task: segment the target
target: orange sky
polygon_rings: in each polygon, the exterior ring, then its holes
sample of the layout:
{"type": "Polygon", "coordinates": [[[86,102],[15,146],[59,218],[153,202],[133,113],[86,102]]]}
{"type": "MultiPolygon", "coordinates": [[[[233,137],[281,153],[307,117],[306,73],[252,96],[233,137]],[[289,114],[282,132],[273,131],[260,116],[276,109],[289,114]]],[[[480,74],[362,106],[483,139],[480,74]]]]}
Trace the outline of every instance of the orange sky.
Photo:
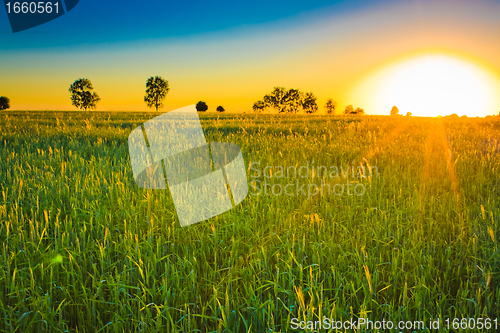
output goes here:
{"type": "MultiPolygon", "coordinates": [[[[474,64],[489,76],[494,87],[500,91],[500,19],[500,4],[487,1],[413,1],[362,10],[340,15],[322,15],[321,11],[313,11],[275,22],[195,35],[178,39],[171,38],[70,47],[58,47],[28,50],[2,51],[1,59],[10,60],[0,65],[0,94],[11,98],[12,109],[73,110],[69,98],[68,87],[77,78],[88,77],[102,100],[98,105],[98,110],[148,110],[143,100],[146,78],[159,74],[169,81],[171,90],[166,98],[164,112],[205,100],[212,112],[218,104],[230,112],[250,112],[252,104],[276,86],[293,87],[317,95],[321,113],[327,97],[338,101],[341,110],[348,104],[363,107],[367,113],[372,113],[368,100],[353,93],[364,82],[379,71],[403,60],[430,54],[445,54],[474,64]]],[[[480,110],[479,115],[498,113],[500,106],[499,93],[488,110],[480,110]]]]}

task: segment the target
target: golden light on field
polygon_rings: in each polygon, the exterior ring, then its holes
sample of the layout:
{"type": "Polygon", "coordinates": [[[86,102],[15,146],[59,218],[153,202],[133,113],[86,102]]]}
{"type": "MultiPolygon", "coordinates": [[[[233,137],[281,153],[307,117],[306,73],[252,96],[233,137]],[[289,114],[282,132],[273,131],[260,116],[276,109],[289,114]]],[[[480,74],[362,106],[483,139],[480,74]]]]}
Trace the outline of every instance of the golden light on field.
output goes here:
{"type": "Polygon", "coordinates": [[[368,112],[374,114],[389,114],[392,107],[396,105],[403,116],[409,111],[415,116],[433,116],[454,114],[472,116],[482,116],[498,113],[498,97],[495,93],[496,80],[484,70],[472,63],[448,56],[439,55],[417,57],[386,68],[366,79],[354,93],[353,100],[363,101],[363,105],[368,112]]]}

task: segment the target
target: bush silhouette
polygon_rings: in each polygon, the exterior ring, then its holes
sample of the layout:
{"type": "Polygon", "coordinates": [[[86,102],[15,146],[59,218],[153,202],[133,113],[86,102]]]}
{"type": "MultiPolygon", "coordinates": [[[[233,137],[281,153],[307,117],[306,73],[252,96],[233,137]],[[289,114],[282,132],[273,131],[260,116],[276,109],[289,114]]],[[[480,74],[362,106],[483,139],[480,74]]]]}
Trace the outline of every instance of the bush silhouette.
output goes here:
{"type": "Polygon", "coordinates": [[[10,108],[10,102],[9,98],[4,96],[0,96],[0,111],[2,111],[10,108]]]}
{"type": "Polygon", "coordinates": [[[208,110],[208,108],[207,104],[203,101],[199,101],[196,105],[196,110],[199,111],[204,112],[208,110]]]}

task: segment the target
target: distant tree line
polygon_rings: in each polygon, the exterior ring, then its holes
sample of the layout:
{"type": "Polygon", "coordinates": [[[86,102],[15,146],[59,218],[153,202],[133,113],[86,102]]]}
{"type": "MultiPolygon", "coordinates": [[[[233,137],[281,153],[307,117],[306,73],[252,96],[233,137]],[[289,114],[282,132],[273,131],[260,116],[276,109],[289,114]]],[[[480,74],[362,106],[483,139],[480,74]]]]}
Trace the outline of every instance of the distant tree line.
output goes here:
{"type": "MultiPolygon", "coordinates": [[[[310,114],[318,112],[317,97],[311,92],[303,92],[294,88],[287,89],[283,87],[275,87],[271,92],[253,104],[252,108],[254,112],[262,112],[267,109],[271,108],[276,110],[280,113],[296,113],[302,110],[306,113],[310,114]]],[[[101,100],[97,93],[92,91],[93,87],[91,81],[85,78],[80,78],[70,85],[69,91],[71,95],[72,104],[78,108],[85,111],[96,108],[97,103],[101,100]]],[[[147,79],[144,100],[149,108],[153,108],[157,111],[164,106],[163,101],[166,97],[170,89],[168,81],[159,76],[155,76],[147,79]]],[[[327,114],[335,114],[337,111],[337,102],[330,98],[325,103],[324,107],[327,114]]],[[[364,115],[365,113],[363,109],[359,107],[355,108],[351,105],[347,105],[343,113],[345,115],[364,115]]],[[[196,105],[197,112],[204,112],[208,110],[208,104],[204,101],[200,100],[196,105]]],[[[224,106],[220,105],[216,108],[216,112],[225,112],[224,106]]],[[[398,109],[394,105],[391,115],[398,114],[398,109]]],[[[2,103],[0,109],[3,109],[2,103]]]]}
{"type": "MultiPolygon", "coordinates": [[[[312,114],[318,112],[317,97],[311,92],[307,92],[305,93],[293,88],[289,89],[282,87],[274,87],[273,91],[265,96],[260,100],[254,103],[252,107],[254,112],[262,112],[267,109],[274,109],[278,111],[278,113],[296,113],[302,110],[306,113],[312,114]]],[[[327,114],[335,114],[337,110],[337,102],[330,98],[325,103],[324,107],[327,114]]],[[[364,110],[359,107],[355,109],[352,105],[348,105],[343,112],[344,115],[364,115],[364,110]]]]}
{"type": "MultiPolygon", "coordinates": [[[[302,92],[295,88],[288,89],[281,87],[274,87],[273,91],[265,96],[253,104],[252,108],[254,112],[261,112],[269,108],[275,109],[280,113],[296,113],[302,110],[306,113],[312,114],[318,112],[317,97],[311,92],[302,92]]],[[[93,91],[93,86],[90,80],[86,78],[81,78],[74,81],[69,88],[71,103],[76,107],[82,110],[96,109],[97,104],[101,99],[97,93],[93,91]]],[[[144,100],[149,108],[155,108],[157,112],[159,108],[164,106],[163,101],[166,97],[170,89],[168,81],[159,76],[155,76],[146,79],[146,88],[144,100]]],[[[365,110],[359,107],[354,109],[353,105],[347,105],[343,113],[345,115],[365,115],[365,110]]],[[[330,98],[325,103],[324,107],[327,114],[335,114],[337,110],[337,102],[330,98]]],[[[4,96],[0,96],[0,111],[6,110],[10,108],[10,101],[8,97],[4,96]]],[[[197,112],[204,112],[208,110],[208,104],[204,101],[199,101],[196,105],[197,112]]],[[[390,116],[401,116],[399,109],[394,105],[390,112],[390,116]]],[[[224,106],[220,105],[216,108],[216,112],[225,112],[224,106]]],[[[405,116],[412,116],[412,112],[407,112],[405,116]]],[[[498,115],[500,118],[500,111],[498,115]]]]}
{"type": "MultiPolygon", "coordinates": [[[[252,108],[254,112],[261,112],[268,108],[276,109],[280,113],[296,113],[301,110],[309,114],[318,112],[317,97],[311,92],[303,92],[294,88],[287,89],[283,87],[274,87],[273,91],[263,97],[263,99],[255,102],[252,108]]],[[[86,78],[81,78],[76,80],[71,84],[69,89],[72,105],[82,110],[96,109],[97,104],[101,99],[96,92],[93,91],[94,88],[90,80],[86,78]]],[[[146,81],[146,88],[144,100],[149,108],[155,108],[156,112],[164,106],[163,102],[170,90],[168,81],[159,76],[151,76],[146,81]]],[[[337,103],[330,98],[327,101],[324,107],[327,114],[335,114],[337,109],[337,103]]],[[[358,107],[355,110],[352,105],[348,105],[343,114],[364,114],[364,110],[358,107]]],[[[196,105],[197,112],[204,112],[208,110],[208,104],[204,101],[200,100],[196,105]]],[[[8,102],[3,102],[0,98],[0,110],[7,108],[8,102]]],[[[224,106],[220,105],[216,108],[216,112],[225,112],[224,106]]]]}

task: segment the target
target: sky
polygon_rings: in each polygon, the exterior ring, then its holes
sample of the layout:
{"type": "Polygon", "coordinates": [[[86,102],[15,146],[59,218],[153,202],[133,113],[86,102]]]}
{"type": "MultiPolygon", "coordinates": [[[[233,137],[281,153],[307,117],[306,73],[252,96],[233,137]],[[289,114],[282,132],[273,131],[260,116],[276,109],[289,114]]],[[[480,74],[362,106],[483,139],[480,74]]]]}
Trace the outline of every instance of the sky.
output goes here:
{"type": "MultiPolygon", "coordinates": [[[[147,107],[143,100],[147,77],[159,75],[168,80],[170,88],[162,111],[168,111],[205,100],[212,112],[220,104],[229,112],[251,112],[252,105],[276,86],[298,89],[316,94],[321,112],[328,97],[336,100],[341,111],[348,104],[361,107],[369,114],[389,114],[393,100],[405,105],[400,92],[380,89],[395,77],[407,67],[422,58],[437,56],[471,69],[488,89],[487,101],[468,115],[498,114],[500,110],[500,2],[476,0],[322,1],[174,1],[130,1],[110,2],[81,0],[75,8],[55,20],[28,30],[12,33],[5,8],[0,10],[0,95],[10,97],[12,109],[25,110],[73,110],[68,89],[70,84],[78,78],[89,78],[101,98],[97,110],[116,111],[146,111],[147,107]],[[387,96],[383,102],[379,96],[387,96]]],[[[409,84],[405,94],[415,89],[414,99],[421,87],[409,84]]],[[[446,94],[447,98],[464,95],[458,90],[446,94]]],[[[401,109],[418,115],[419,109],[412,110],[411,105],[401,109]]],[[[478,95],[470,96],[472,109],[478,95]]],[[[450,108],[440,114],[445,115],[454,111],[450,108]]],[[[420,84],[425,86],[425,76],[420,84]]]]}

